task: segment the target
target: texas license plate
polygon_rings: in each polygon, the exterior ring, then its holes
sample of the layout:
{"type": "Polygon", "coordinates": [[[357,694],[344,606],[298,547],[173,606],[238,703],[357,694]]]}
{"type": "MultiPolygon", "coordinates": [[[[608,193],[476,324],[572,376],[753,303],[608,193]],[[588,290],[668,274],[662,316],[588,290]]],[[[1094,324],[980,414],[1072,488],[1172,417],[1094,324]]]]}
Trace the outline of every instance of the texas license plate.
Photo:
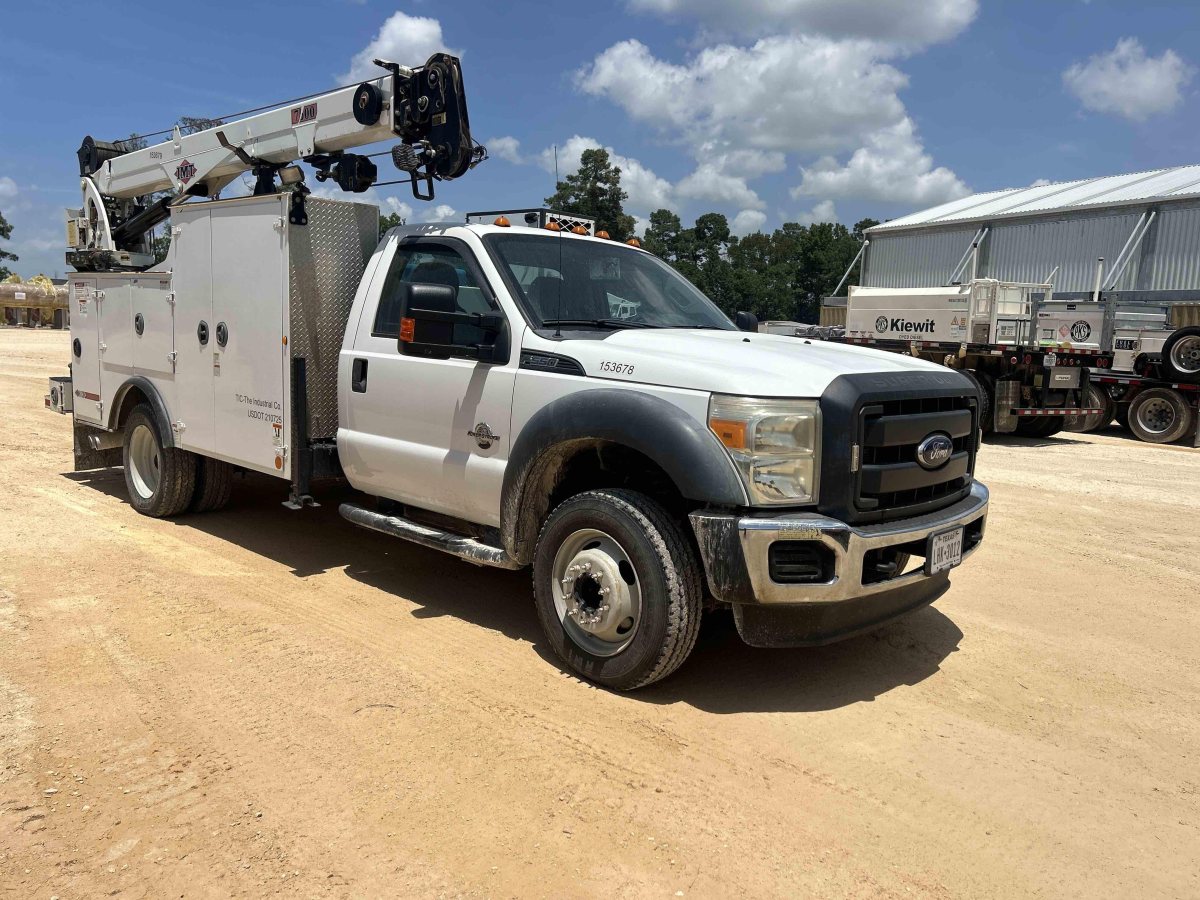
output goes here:
{"type": "Polygon", "coordinates": [[[927,574],[933,575],[957,566],[961,563],[964,530],[961,526],[952,530],[943,532],[930,536],[926,564],[927,574]]]}

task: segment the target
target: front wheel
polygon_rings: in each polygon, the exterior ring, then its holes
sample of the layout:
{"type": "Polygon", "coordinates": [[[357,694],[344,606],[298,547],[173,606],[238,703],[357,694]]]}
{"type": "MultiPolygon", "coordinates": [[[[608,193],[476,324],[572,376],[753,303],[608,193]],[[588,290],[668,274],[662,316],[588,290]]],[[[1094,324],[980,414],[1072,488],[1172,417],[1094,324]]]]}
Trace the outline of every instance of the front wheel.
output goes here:
{"type": "Polygon", "coordinates": [[[702,602],[700,566],[683,530],[658,502],[640,493],[622,489],[600,489],[576,495],[557,506],[541,529],[533,565],[535,598],[540,621],[553,648],[570,669],[587,679],[616,690],[632,690],[662,679],[679,667],[694,647],[699,630],[702,602]]]}

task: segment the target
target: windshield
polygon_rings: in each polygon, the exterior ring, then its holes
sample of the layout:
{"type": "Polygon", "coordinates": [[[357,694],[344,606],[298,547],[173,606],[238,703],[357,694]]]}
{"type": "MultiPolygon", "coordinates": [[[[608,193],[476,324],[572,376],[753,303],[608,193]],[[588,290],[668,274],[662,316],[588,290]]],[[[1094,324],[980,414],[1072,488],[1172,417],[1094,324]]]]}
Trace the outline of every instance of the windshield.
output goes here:
{"type": "Polygon", "coordinates": [[[667,264],[653,255],[617,244],[538,235],[494,234],[485,239],[535,328],[562,325],[612,328],[631,327],[684,327],[735,330],[731,322],[709,299],[667,264]]]}

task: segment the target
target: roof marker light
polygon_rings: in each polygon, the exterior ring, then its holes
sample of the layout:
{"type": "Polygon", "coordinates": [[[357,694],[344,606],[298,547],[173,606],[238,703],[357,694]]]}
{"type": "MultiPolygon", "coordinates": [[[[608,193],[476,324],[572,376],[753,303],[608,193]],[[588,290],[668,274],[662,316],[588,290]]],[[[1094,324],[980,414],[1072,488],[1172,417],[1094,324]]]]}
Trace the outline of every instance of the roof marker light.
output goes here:
{"type": "Polygon", "coordinates": [[[510,221],[504,216],[500,216],[494,220],[494,225],[501,227],[511,227],[510,221]]]}

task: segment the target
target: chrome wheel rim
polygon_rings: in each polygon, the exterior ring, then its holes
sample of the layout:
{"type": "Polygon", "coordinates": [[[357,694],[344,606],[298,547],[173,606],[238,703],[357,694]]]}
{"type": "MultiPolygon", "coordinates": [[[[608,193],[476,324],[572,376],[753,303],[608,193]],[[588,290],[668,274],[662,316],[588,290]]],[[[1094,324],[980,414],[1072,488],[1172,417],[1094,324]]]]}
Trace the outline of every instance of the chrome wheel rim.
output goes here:
{"type": "Polygon", "coordinates": [[[1176,413],[1173,405],[1165,399],[1153,398],[1142,404],[1138,411],[1138,421],[1140,426],[1150,433],[1159,434],[1165,433],[1173,427],[1176,417],[1176,413]]]}
{"type": "Polygon", "coordinates": [[[129,452],[130,472],[135,490],[144,499],[151,499],[157,491],[160,481],[160,457],[157,442],[150,428],[145,425],[138,425],[131,434],[129,452]]]}
{"type": "Polygon", "coordinates": [[[627,647],[637,633],[642,613],[642,590],[636,570],[628,554],[618,541],[604,532],[593,529],[581,529],[568,536],[559,547],[552,566],[552,590],[556,612],[564,629],[576,645],[594,656],[607,657],[615,655],[627,647]]]}
{"type": "Polygon", "coordinates": [[[1188,336],[1176,342],[1171,351],[1171,359],[1174,366],[1179,370],[1194,375],[1200,373],[1200,336],[1188,336]]]}

